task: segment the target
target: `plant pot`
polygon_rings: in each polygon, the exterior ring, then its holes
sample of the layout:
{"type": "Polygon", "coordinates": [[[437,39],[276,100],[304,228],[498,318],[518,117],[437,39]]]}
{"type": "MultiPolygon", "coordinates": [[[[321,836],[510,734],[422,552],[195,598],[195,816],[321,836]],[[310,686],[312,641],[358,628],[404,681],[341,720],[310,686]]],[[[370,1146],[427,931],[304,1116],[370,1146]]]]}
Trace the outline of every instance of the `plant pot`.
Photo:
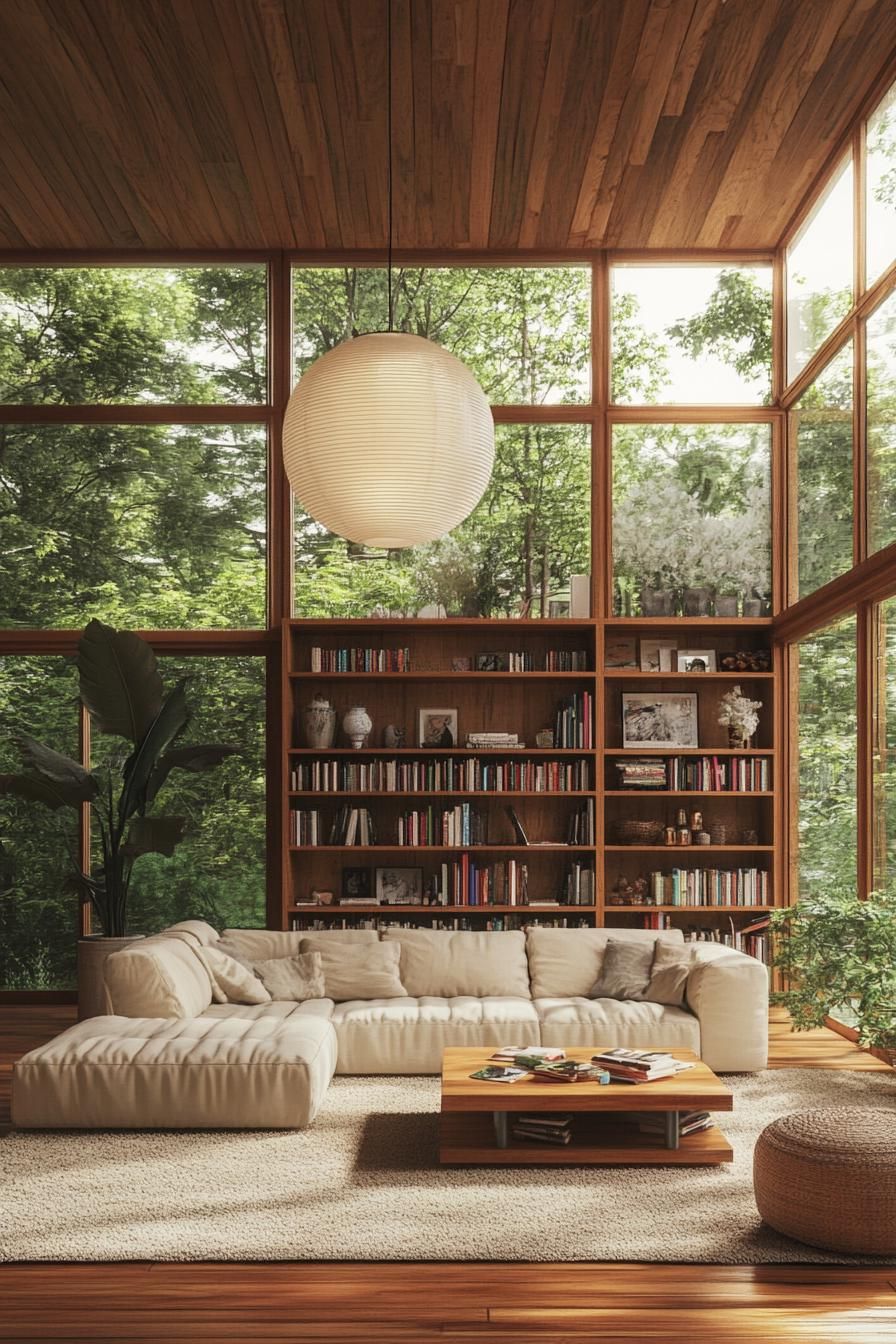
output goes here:
{"type": "Polygon", "coordinates": [[[79,938],[77,959],[78,973],[78,1020],[105,1015],[108,1011],[104,974],[104,962],[113,953],[143,938],[143,934],[118,937],[106,937],[101,934],[79,938]]]}
{"type": "Polygon", "coordinates": [[[647,616],[670,616],[674,614],[674,592],[670,589],[658,589],[642,586],[641,591],[641,599],[642,615],[647,616]]]}
{"type": "Polygon", "coordinates": [[[697,617],[710,616],[712,603],[712,590],[708,587],[693,587],[684,589],[683,602],[685,616],[697,617]]]}
{"type": "Polygon", "coordinates": [[[729,726],[728,733],[729,747],[733,749],[742,750],[748,750],[752,745],[752,738],[748,736],[745,737],[739,730],[729,726]]]}
{"type": "Polygon", "coordinates": [[[746,618],[755,618],[762,616],[763,602],[761,598],[753,597],[745,597],[743,603],[743,616],[746,618]]]}
{"type": "Polygon", "coordinates": [[[736,594],[718,594],[715,599],[715,614],[719,617],[738,617],[738,598],[736,594]]]}

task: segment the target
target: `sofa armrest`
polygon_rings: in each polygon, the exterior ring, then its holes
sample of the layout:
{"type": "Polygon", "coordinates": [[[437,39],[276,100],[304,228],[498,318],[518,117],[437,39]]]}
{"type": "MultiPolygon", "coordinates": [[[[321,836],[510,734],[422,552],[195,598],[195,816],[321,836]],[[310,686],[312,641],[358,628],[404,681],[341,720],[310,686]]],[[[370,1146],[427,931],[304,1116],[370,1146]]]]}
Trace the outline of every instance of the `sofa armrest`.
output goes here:
{"type": "Polygon", "coordinates": [[[686,995],[688,1006],[700,1023],[701,1057],[708,1066],[717,1071],[751,1071],[766,1068],[768,1059],[768,1020],[769,986],[767,968],[755,958],[719,944],[697,943],[696,948],[696,964],[688,976],[686,995]]]}

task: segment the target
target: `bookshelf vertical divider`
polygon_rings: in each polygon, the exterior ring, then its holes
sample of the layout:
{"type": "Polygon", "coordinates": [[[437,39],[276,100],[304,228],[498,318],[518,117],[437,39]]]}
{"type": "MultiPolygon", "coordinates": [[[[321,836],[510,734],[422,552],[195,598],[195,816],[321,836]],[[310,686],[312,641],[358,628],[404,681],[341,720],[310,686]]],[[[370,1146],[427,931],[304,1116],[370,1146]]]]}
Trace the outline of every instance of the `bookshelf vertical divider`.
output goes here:
{"type": "MultiPolygon", "coordinates": [[[[575,620],[442,619],[288,620],[284,622],[283,872],[282,927],[335,927],[400,919],[437,927],[510,928],[537,921],[568,926],[681,927],[690,935],[731,940],[781,900],[778,687],[780,659],[765,669],[721,670],[722,657],[765,650],[771,643],[771,621],[764,619],[610,617],[575,620]],[[660,696],[697,695],[697,746],[623,745],[622,696],[660,696]],[[763,706],[754,746],[733,750],[717,720],[720,697],[737,683],[763,706]],[[685,649],[711,650],[718,670],[688,673],[674,665],[645,671],[640,663],[645,642],[657,640],[685,649]],[[333,745],[313,748],[303,738],[302,710],[315,695],[327,699],[337,715],[333,745]],[[630,788],[618,764],[647,758],[687,777],[688,787],[630,788]],[[716,843],[668,846],[664,841],[681,808],[700,812],[716,843]],[[374,726],[360,749],[353,749],[340,728],[346,711],[357,704],[366,708],[374,726]],[[452,711],[437,745],[421,746],[417,731],[422,710],[452,711]],[[732,890],[731,899],[696,904],[686,885],[671,894],[673,881],[732,890]],[[737,790],[719,785],[737,768],[762,773],[766,787],[737,790]],[[524,746],[467,744],[467,734],[517,734],[524,746]],[[545,746],[535,734],[560,727],[580,736],[545,746]],[[711,788],[694,787],[693,773],[703,767],[715,772],[711,788]],[[637,666],[610,666],[627,640],[637,666]],[[580,720],[589,696],[592,712],[590,731],[571,718],[573,701],[580,720]],[[631,900],[636,877],[649,881],[644,900],[631,900]],[[389,724],[405,735],[399,745],[382,737],[389,724]]],[[[761,933],[746,949],[765,956],[761,933]]]]}

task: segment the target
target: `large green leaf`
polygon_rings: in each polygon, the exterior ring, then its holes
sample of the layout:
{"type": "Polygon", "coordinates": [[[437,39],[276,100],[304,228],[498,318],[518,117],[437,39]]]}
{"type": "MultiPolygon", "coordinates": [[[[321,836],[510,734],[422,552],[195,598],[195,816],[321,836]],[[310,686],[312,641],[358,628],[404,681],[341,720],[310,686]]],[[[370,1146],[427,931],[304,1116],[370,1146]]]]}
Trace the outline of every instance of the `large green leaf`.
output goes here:
{"type": "Polygon", "coordinates": [[[91,620],[79,641],[77,658],[81,698],[89,712],[93,724],[98,731],[123,736],[138,745],[158,715],[162,704],[163,688],[155,654],[149,644],[133,632],[119,631],[96,620],[91,620]]]}
{"type": "Polygon", "coordinates": [[[186,725],[189,717],[185,693],[186,680],[181,680],[175,686],[164,701],[155,719],[124,767],[124,785],[119,802],[119,825],[121,829],[135,813],[146,806],[146,792],[149,780],[161,756],[165,753],[186,725]]]}
{"type": "Polygon", "coordinates": [[[132,859],[148,853],[157,853],[171,857],[176,846],[183,837],[185,819],[181,817],[138,817],[131,821],[123,851],[132,859]]]}
{"type": "Polygon", "coordinates": [[[98,782],[80,763],[46,746],[22,731],[14,731],[13,735],[20,747],[26,762],[43,777],[51,781],[84,791],[85,795],[81,801],[89,801],[97,794],[98,782]]]}
{"type": "Polygon", "coordinates": [[[152,773],[146,789],[146,804],[153,801],[173,768],[178,768],[198,773],[213,768],[229,756],[239,754],[239,748],[223,744],[203,744],[178,747],[166,752],[159,760],[152,773]]]}
{"type": "Polygon", "coordinates": [[[90,776],[92,787],[78,785],[71,782],[61,782],[36,776],[3,774],[0,777],[0,795],[15,796],[33,802],[38,802],[55,810],[63,806],[78,807],[83,803],[90,801],[96,794],[96,781],[90,776]]]}

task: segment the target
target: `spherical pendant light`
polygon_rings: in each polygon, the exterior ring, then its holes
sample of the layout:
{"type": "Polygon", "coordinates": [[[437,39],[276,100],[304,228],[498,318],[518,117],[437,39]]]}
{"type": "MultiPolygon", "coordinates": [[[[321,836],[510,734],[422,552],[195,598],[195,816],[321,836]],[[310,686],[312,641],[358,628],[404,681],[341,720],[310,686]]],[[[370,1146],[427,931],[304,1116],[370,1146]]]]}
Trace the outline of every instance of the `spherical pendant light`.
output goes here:
{"type": "Polygon", "coordinates": [[[464,520],[479,502],[489,482],[494,462],[494,426],[487,399],[474,376],[459,359],[434,343],[414,335],[389,331],[358,336],[335,347],[309,367],[292,393],[285,416],[283,432],[284,467],[297,500],[312,517],[339,536],[377,548],[401,548],[440,538],[464,520]]]}

